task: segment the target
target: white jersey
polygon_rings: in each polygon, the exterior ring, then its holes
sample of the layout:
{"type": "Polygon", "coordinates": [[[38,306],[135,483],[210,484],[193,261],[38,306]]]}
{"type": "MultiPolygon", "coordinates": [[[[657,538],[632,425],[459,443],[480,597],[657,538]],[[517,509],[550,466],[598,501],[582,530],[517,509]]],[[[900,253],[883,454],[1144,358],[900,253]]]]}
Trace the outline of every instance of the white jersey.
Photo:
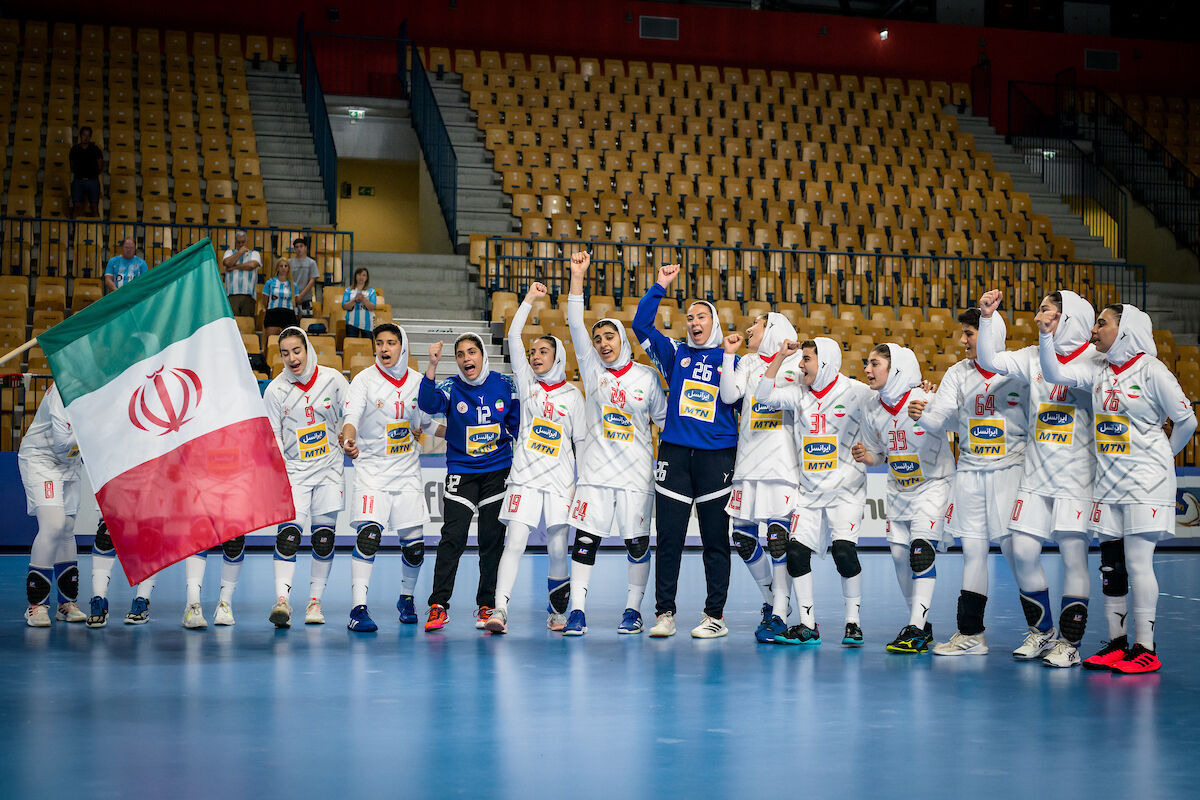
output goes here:
{"type": "Polygon", "coordinates": [[[818,394],[802,384],[798,371],[789,383],[786,373],[782,371],[773,390],[762,395],[764,402],[791,410],[796,414],[792,451],[800,453],[800,507],[825,507],[847,503],[861,505],[865,497],[865,465],[854,460],[850,451],[860,439],[860,432],[867,410],[872,404],[878,405],[876,393],[863,383],[838,373],[832,383],[818,394]]]}
{"type": "Polygon", "coordinates": [[[586,439],[579,466],[578,484],[650,493],[654,490],[653,446],[650,427],[651,422],[661,427],[665,421],[667,401],[656,370],[632,361],[620,370],[608,370],[595,350],[583,321],[582,297],[571,296],[568,302],[568,319],[576,356],[586,393],[586,439]]]}
{"type": "Polygon", "coordinates": [[[888,474],[886,501],[889,520],[904,521],[911,519],[914,512],[922,508],[921,501],[928,492],[946,492],[955,470],[954,457],[945,434],[926,430],[922,422],[913,421],[908,415],[907,406],[913,400],[929,400],[931,396],[919,388],[912,388],[895,407],[887,407],[877,398],[867,403],[862,428],[864,446],[878,459],[886,459],[888,474]]]}
{"type": "Polygon", "coordinates": [[[291,382],[283,373],[271,381],[264,394],[269,419],[285,463],[289,479],[293,486],[342,485],[344,454],[338,442],[338,434],[341,430],[343,409],[349,392],[349,384],[341,372],[327,367],[318,366],[307,385],[291,382]]]}
{"type": "Polygon", "coordinates": [[[963,360],[948,369],[941,384],[924,410],[921,421],[927,431],[941,433],[949,429],[959,435],[958,471],[990,470],[1023,464],[1028,434],[1028,388],[1020,378],[983,371],[973,360],[963,360]]]}
{"type": "Polygon", "coordinates": [[[345,404],[343,424],[356,427],[356,444],[360,453],[355,462],[355,486],[382,492],[420,492],[423,488],[419,456],[418,431],[434,432],[439,423],[418,408],[417,398],[421,374],[409,368],[402,380],[396,380],[387,375],[374,364],[356,375],[351,383],[345,404]]]}
{"type": "Polygon", "coordinates": [[[29,427],[21,439],[18,454],[18,467],[23,480],[27,483],[41,481],[70,481],[78,478],[81,464],[79,450],[57,386],[53,383],[43,396],[29,427]]]}
{"type": "MultiPolygon", "coordinates": [[[[720,398],[727,403],[742,401],[733,481],[783,481],[793,486],[797,484],[798,462],[796,449],[791,445],[794,417],[791,409],[783,409],[778,403],[766,401],[759,393],[759,385],[769,364],[756,353],[741,358],[734,370],[729,395],[722,389],[720,398]]],[[[723,364],[723,370],[731,369],[730,356],[723,364]]],[[[785,380],[782,373],[776,379],[777,386],[785,380]]]]}

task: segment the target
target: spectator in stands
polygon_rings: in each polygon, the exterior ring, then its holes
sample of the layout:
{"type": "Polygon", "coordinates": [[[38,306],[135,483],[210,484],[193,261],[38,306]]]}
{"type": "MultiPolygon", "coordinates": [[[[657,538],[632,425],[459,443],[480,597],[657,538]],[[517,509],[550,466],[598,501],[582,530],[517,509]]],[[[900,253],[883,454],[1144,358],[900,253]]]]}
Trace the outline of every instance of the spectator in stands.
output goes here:
{"type": "Polygon", "coordinates": [[[297,237],[292,244],[294,254],[290,261],[291,270],[294,281],[299,288],[297,307],[297,312],[300,317],[311,317],[313,313],[313,301],[319,274],[317,263],[309,257],[307,241],[301,237],[297,237]]]}
{"type": "Polygon", "coordinates": [[[107,263],[104,274],[104,279],[107,292],[112,292],[141,275],[149,270],[148,266],[145,260],[136,254],[136,242],[132,237],[128,237],[123,240],[120,255],[113,256],[107,263]]]}
{"type": "Polygon", "coordinates": [[[369,287],[369,271],[365,268],[360,268],[354,271],[353,284],[344,291],[341,307],[345,310],[346,338],[372,338],[371,332],[374,326],[374,313],[377,301],[376,291],[369,287]]]}
{"type": "Polygon", "coordinates": [[[295,308],[298,296],[297,285],[293,278],[292,269],[288,259],[280,258],[275,267],[275,276],[267,280],[262,291],[262,298],[266,308],[264,319],[264,333],[266,337],[279,334],[286,327],[298,327],[299,321],[295,308]]]}
{"type": "Polygon", "coordinates": [[[98,216],[100,192],[100,177],[104,164],[103,154],[100,148],[91,141],[92,129],[84,125],[79,132],[79,141],[69,151],[69,160],[72,176],[72,213],[79,216],[98,216]]]}
{"type": "Polygon", "coordinates": [[[257,274],[262,264],[262,258],[259,252],[249,247],[247,243],[247,235],[245,231],[236,231],[234,248],[225,251],[223,262],[226,271],[225,276],[226,290],[231,307],[235,316],[255,316],[256,304],[254,294],[257,282],[257,274]]]}

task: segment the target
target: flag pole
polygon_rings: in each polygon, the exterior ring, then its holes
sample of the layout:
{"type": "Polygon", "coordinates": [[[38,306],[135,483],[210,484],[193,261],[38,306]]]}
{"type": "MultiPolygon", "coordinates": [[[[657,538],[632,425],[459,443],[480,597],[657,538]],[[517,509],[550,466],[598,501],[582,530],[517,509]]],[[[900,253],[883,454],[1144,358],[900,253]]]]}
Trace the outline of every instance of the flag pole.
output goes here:
{"type": "Polygon", "coordinates": [[[38,345],[36,336],[19,347],[0,357],[0,364],[3,364],[13,358],[38,345]]]}

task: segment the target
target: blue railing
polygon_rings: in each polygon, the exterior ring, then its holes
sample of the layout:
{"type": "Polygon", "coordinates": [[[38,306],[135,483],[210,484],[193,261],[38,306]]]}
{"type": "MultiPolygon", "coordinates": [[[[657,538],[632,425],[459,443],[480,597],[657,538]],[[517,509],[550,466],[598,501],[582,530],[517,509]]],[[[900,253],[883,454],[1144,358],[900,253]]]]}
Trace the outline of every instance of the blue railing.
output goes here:
{"type": "Polygon", "coordinates": [[[301,78],[306,109],[311,130],[313,134],[317,160],[322,176],[330,224],[337,225],[337,153],[331,126],[310,37],[306,35],[304,40],[301,78]]]}
{"type": "Polygon", "coordinates": [[[457,158],[426,72],[414,47],[410,46],[411,62],[411,78],[410,99],[412,119],[444,217],[452,246],[457,243],[457,158]]]}

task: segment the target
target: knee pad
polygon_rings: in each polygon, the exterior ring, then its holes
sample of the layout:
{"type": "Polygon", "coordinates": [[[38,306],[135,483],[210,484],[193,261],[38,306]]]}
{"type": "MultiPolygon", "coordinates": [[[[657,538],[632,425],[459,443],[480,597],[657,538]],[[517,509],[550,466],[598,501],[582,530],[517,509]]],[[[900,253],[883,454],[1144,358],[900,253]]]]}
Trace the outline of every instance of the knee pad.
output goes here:
{"type": "Polygon", "coordinates": [[[585,565],[595,565],[598,547],[600,543],[600,538],[590,534],[579,532],[576,536],[572,556],[572,560],[585,565]]]}
{"type": "Polygon", "coordinates": [[[1059,623],[1059,631],[1063,638],[1072,643],[1077,643],[1081,641],[1086,631],[1088,612],[1088,598],[1080,598],[1064,597],[1059,623]]]}
{"type": "Polygon", "coordinates": [[[71,562],[64,565],[56,565],[54,570],[56,587],[61,599],[72,601],[78,599],[79,585],[79,571],[77,563],[71,562]]]}
{"type": "Polygon", "coordinates": [[[312,529],[311,540],[314,559],[325,561],[332,559],[334,553],[335,539],[334,529],[331,527],[323,526],[312,529]]]}
{"type": "Polygon", "coordinates": [[[243,560],[244,556],[245,542],[245,536],[241,535],[227,541],[222,544],[222,548],[225,560],[231,563],[237,563],[243,560]]]}
{"type": "Polygon", "coordinates": [[[374,523],[370,523],[359,529],[356,541],[356,554],[366,560],[372,560],[380,546],[382,532],[380,526],[374,523]]]}
{"type": "Polygon", "coordinates": [[[793,540],[789,540],[786,545],[786,558],[787,570],[790,577],[795,578],[801,577],[811,572],[811,560],[812,550],[800,542],[793,540]]]}
{"type": "Polygon", "coordinates": [[[564,614],[568,610],[570,591],[570,584],[569,579],[564,579],[548,578],[548,597],[550,610],[556,613],[564,614]]]}
{"type": "Polygon", "coordinates": [[[833,559],[839,575],[845,578],[850,578],[861,574],[861,565],[858,557],[855,543],[844,540],[834,540],[831,546],[833,559]]]}
{"type": "Polygon", "coordinates": [[[93,552],[100,554],[107,555],[111,553],[115,549],[105,521],[101,520],[96,531],[93,546],[93,552]]]}
{"type": "Polygon", "coordinates": [[[649,559],[649,536],[641,536],[625,540],[625,544],[629,561],[636,563],[643,563],[649,559]]]}
{"type": "Polygon", "coordinates": [[[294,561],[300,544],[301,532],[298,526],[290,524],[278,529],[275,550],[276,558],[285,561],[294,561]]]}
{"type": "Polygon", "coordinates": [[[422,538],[406,541],[402,543],[402,558],[404,563],[411,567],[417,567],[422,565],[424,556],[425,544],[422,538]]]}
{"type": "Polygon", "coordinates": [[[935,546],[927,540],[917,538],[910,543],[909,552],[910,567],[915,576],[921,577],[934,566],[935,558],[935,546]]]}
{"type": "Polygon", "coordinates": [[[761,556],[761,549],[757,537],[743,530],[735,528],[732,535],[732,543],[734,548],[745,563],[753,563],[757,558],[761,556]]]}
{"type": "Polygon", "coordinates": [[[1128,592],[1128,574],[1126,568],[1124,552],[1124,544],[1122,540],[1102,541],[1100,545],[1102,588],[1103,595],[1115,597],[1124,597],[1128,592]]]}
{"type": "Polygon", "coordinates": [[[767,532],[767,549],[768,553],[772,559],[777,560],[786,557],[789,540],[789,533],[786,527],[780,523],[773,522],[768,525],[767,532]]]}
{"type": "Polygon", "coordinates": [[[26,585],[27,591],[27,598],[30,605],[39,605],[48,603],[49,597],[53,587],[49,576],[45,570],[31,567],[28,572],[26,585]]]}
{"type": "Polygon", "coordinates": [[[1039,600],[1041,595],[1048,598],[1048,592],[1042,592],[1034,593],[1039,596],[1035,596],[1021,591],[1019,595],[1022,608],[1028,627],[1041,629],[1050,609],[1039,600]]]}

